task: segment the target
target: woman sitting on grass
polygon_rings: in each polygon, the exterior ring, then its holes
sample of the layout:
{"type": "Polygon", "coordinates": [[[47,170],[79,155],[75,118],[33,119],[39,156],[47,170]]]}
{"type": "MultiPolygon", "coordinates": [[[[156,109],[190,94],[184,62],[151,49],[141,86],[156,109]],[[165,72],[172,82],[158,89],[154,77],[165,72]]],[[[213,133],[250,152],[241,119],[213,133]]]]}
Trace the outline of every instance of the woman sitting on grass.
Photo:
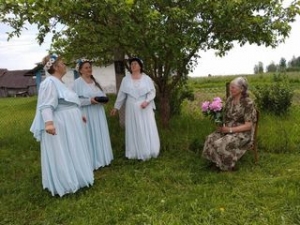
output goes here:
{"type": "Polygon", "coordinates": [[[252,129],[253,124],[257,121],[256,112],[253,101],[249,97],[247,92],[248,88],[247,80],[242,77],[238,77],[230,82],[230,95],[226,102],[224,110],[224,126],[218,127],[216,131],[207,136],[202,154],[202,156],[212,162],[212,166],[223,171],[232,171],[236,169],[235,167],[236,163],[245,153],[249,147],[251,141],[252,129]]]}

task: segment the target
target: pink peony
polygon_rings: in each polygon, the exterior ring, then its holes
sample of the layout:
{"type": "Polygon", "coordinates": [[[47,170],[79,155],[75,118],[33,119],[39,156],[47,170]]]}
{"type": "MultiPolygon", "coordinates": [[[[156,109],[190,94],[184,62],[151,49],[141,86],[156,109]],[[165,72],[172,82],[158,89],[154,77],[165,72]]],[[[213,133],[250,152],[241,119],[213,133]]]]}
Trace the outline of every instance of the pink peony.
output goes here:
{"type": "Polygon", "coordinates": [[[215,97],[213,100],[213,102],[222,102],[222,99],[219,97],[215,97]]]}
{"type": "Polygon", "coordinates": [[[202,112],[207,112],[209,109],[210,102],[209,101],[205,101],[204,103],[203,101],[201,108],[202,108],[202,112]]]}
{"type": "Polygon", "coordinates": [[[222,109],[222,100],[219,99],[221,98],[215,98],[211,103],[209,106],[209,109],[215,112],[223,110],[222,109]]]}
{"type": "Polygon", "coordinates": [[[207,101],[203,102],[201,106],[202,110],[202,113],[206,116],[210,117],[211,120],[215,122],[215,123],[220,125],[221,124],[223,123],[223,108],[222,99],[219,97],[215,97],[212,102],[207,101]]]}

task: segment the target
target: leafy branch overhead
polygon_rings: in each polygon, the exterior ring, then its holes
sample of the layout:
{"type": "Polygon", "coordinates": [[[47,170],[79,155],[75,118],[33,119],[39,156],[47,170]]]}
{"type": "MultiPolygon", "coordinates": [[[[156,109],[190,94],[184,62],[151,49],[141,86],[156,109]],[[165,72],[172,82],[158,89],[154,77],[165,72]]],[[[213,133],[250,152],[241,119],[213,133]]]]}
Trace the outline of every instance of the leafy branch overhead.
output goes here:
{"type": "Polygon", "coordinates": [[[219,55],[223,56],[237,43],[241,45],[248,43],[275,47],[288,36],[291,28],[290,23],[294,21],[300,6],[299,0],[293,2],[285,7],[281,0],[268,1],[264,0],[168,0],[147,0],[143,1],[131,0],[66,0],[62,1],[52,0],[43,0],[39,1],[29,0],[0,0],[0,21],[11,26],[13,30],[7,37],[20,36],[27,23],[37,25],[39,32],[36,40],[41,44],[48,33],[53,33],[53,41],[52,50],[63,54],[70,61],[82,56],[97,59],[97,63],[105,64],[113,61],[115,49],[129,56],[138,55],[144,60],[146,73],[153,78],[157,86],[160,102],[169,102],[164,98],[169,98],[172,91],[180,83],[187,78],[188,73],[193,70],[203,51],[210,49],[215,49],[219,55]]]}
{"type": "Polygon", "coordinates": [[[136,1],[130,0],[80,1],[69,0],[61,1],[49,0],[45,1],[1,0],[1,22],[9,24],[14,30],[10,33],[9,37],[21,35],[22,29],[26,27],[26,22],[38,25],[39,32],[37,38],[40,44],[44,41],[44,37],[49,33],[54,33],[53,41],[61,44],[60,50],[67,50],[82,55],[82,53],[96,55],[107,55],[116,45],[122,47],[128,53],[138,53],[155,59],[166,60],[172,64],[172,69],[179,66],[177,62],[181,60],[188,64],[201,50],[214,49],[218,50],[221,56],[233,47],[233,41],[237,41],[241,46],[248,42],[275,47],[288,36],[290,29],[289,23],[293,21],[299,10],[299,0],[284,9],[280,1],[249,1],[245,0],[231,1],[222,1],[192,0],[188,1],[168,0],[136,1]],[[81,47],[86,45],[94,47],[83,50],[81,47]]]}

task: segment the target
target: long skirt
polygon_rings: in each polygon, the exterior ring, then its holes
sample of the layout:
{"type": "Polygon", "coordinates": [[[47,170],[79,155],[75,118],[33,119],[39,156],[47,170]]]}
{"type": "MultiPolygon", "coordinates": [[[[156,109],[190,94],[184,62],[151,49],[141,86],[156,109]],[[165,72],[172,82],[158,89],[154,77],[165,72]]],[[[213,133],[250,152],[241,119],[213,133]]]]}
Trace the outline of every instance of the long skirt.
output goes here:
{"type": "Polygon", "coordinates": [[[92,185],[94,181],[93,170],[90,162],[87,142],[84,130],[84,124],[82,120],[81,112],[78,107],[69,107],[67,108],[57,109],[54,113],[54,123],[56,130],[56,135],[49,134],[43,131],[41,141],[41,154],[42,180],[43,188],[49,190],[52,195],[56,195],[63,196],[64,194],[76,192],[79,188],[92,185]]]}
{"type": "Polygon", "coordinates": [[[248,132],[243,133],[225,134],[225,135],[219,132],[214,132],[207,136],[203,149],[202,156],[208,160],[214,163],[222,170],[229,170],[235,167],[236,162],[244,155],[248,147],[247,147],[250,142],[250,133],[248,132]]]}
{"type": "Polygon", "coordinates": [[[87,122],[85,128],[86,134],[87,136],[90,155],[90,159],[94,170],[109,165],[113,159],[113,155],[110,138],[108,126],[104,107],[100,104],[96,105],[91,105],[82,107],[83,114],[87,117],[87,122]]]}
{"type": "Polygon", "coordinates": [[[134,159],[147,160],[151,158],[155,158],[159,155],[160,147],[160,143],[159,136],[155,119],[155,115],[153,109],[150,105],[144,109],[140,106],[143,100],[139,101],[132,99],[129,95],[126,104],[125,122],[126,144],[126,152],[125,156],[130,159],[134,159]]]}

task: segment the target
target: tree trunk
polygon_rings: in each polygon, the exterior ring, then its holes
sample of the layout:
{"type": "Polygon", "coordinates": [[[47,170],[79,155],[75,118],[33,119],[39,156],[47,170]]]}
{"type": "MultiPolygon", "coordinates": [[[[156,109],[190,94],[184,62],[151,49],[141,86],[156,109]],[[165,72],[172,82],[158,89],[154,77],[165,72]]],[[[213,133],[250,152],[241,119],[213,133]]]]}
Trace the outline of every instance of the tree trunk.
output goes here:
{"type": "Polygon", "coordinates": [[[162,94],[158,96],[159,98],[159,110],[163,127],[163,128],[167,128],[169,127],[170,113],[170,102],[169,95],[166,93],[160,93],[162,94]]]}
{"type": "MultiPolygon", "coordinates": [[[[117,94],[121,84],[121,82],[122,80],[125,75],[124,56],[124,55],[123,51],[118,48],[116,48],[114,52],[114,63],[115,69],[116,87],[116,92],[117,94]]],[[[119,111],[119,123],[121,127],[125,127],[125,105],[123,105],[119,111]]]]}

